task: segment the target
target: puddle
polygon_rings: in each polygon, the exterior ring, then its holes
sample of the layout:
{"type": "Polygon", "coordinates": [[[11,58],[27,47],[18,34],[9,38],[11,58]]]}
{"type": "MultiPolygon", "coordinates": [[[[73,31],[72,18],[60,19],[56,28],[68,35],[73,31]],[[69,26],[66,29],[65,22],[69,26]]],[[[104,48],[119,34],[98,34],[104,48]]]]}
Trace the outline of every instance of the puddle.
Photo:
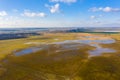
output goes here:
{"type": "Polygon", "coordinates": [[[15,53],[15,56],[19,56],[27,54],[34,53],[41,50],[43,48],[34,47],[30,47],[32,48],[28,48],[15,53]]]}
{"type": "Polygon", "coordinates": [[[89,51],[90,56],[89,57],[95,56],[99,56],[103,53],[112,53],[116,52],[116,50],[107,48],[97,48],[97,49],[89,51]]]}
{"type": "Polygon", "coordinates": [[[111,39],[107,40],[66,40],[62,42],[56,42],[53,44],[59,44],[72,43],[78,43],[89,44],[90,46],[91,43],[104,44],[108,44],[115,43],[115,40],[114,39],[111,39]]]}
{"type": "MultiPolygon", "coordinates": [[[[90,55],[89,57],[95,56],[99,56],[103,53],[112,53],[116,52],[116,50],[108,48],[103,48],[98,44],[89,44],[92,46],[97,48],[94,50],[92,50],[88,51],[90,55]]],[[[105,44],[105,43],[104,42],[104,44],[105,44]]],[[[108,44],[108,43],[107,42],[107,44],[108,44]]],[[[110,44],[110,43],[109,42],[109,44],[110,44]]]]}

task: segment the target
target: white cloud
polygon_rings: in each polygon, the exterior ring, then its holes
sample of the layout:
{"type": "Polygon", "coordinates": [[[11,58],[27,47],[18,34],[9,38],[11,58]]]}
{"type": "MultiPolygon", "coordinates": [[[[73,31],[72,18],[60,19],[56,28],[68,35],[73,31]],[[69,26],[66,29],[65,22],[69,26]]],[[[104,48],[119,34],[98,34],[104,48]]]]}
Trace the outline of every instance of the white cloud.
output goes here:
{"type": "Polygon", "coordinates": [[[120,12],[120,8],[116,8],[108,7],[102,7],[96,8],[98,7],[94,7],[89,9],[91,10],[89,11],[95,12],[99,11],[108,12],[120,12]]]}
{"type": "Polygon", "coordinates": [[[0,16],[4,16],[8,15],[6,11],[0,11],[0,16]]]}
{"type": "Polygon", "coordinates": [[[94,8],[90,8],[89,11],[96,12],[101,10],[101,8],[92,7],[94,8]]]}
{"type": "Polygon", "coordinates": [[[90,16],[90,19],[98,19],[103,17],[103,15],[99,14],[101,15],[94,15],[90,16]]]}
{"type": "Polygon", "coordinates": [[[50,0],[50,2],[58,2],[69,3],[74,3],[78,1],[76,0],[50,0]]]}
{"type": "Polygon", "coordinates": [[[50,12],[53,13],[59,12],[59,6],[61,5],[58,4],[53,5],[55,6],[51,6],[50,12]]]}
{"type": "Polygon", "coordinates": [[[47,15],[45,13],[41,12],[42,13],[38,13],[37,16],[41,17],[45,17],[47,15]]]}
{"type": "Polygon", "coordinates": [[[46,4],[45,6],[48,8],[49,8],[50,12],[53,13],[59,13],[60,11],[60,4],[56,3],[58,4],[56,4],[52,6],[50,6],[46,4]]]}
{"type": "MultiPolygon", "coordinates": [[[[104,7],[106,8],[101,8],[101,10],[103,10],[105,12],[111,12],[112,10],[112,8],[110,7],[104,7]]],[[[113,10],[114,10],[114,9],[113,8],[113,10]]]]}
{"type": "Polygon", "coordinates": [[[24,13],[20,15],[23,15],[21,16],[33,17],[45,17],[46,15],[46,14],[42,12],[36,13],[36,12],[24,11],[24,13]]]}
{"type": "Polygon", "coordinates": [[[102,23],[99,21],[94,21],[97,23],[102,23]]]}
{"type": "Polygon", "coordinates": [[[90,16],[91,19],[96,19],[98,17],[91,15],[93,16],[90,16]]]}

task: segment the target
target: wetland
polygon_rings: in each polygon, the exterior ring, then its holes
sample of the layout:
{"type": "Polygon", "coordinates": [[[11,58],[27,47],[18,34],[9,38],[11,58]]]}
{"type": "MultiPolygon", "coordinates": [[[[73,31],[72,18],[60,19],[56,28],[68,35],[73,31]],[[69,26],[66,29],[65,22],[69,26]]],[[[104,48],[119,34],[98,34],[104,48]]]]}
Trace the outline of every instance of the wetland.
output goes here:
{"type": "Polygon", "coordinates": [[[0,71],[0,80],[118,80],[120,79],[119,74],[120,76],[120,58],[119,54],[120,50],[119,51],[120,46],[119,41],[119,36],[120,34],[101,34],[81,33],[65,33],[64,35],[61,33],[55,33],[57,34],[49,33],[45,33],[44,35],[36,36],[32,36],[28,38],[23,39],[11,40],[4,40],[0,41],[2,48],[1,46],[0,71]],[[7,48],[5,47],[8,46],[7,48]]]}

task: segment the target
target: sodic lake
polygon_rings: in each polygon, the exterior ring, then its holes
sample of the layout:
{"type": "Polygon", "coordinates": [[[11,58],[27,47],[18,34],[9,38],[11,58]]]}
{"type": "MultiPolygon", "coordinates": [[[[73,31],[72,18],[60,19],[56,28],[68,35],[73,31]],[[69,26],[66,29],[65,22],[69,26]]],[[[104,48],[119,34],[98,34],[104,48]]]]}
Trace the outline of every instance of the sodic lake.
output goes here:
{"type": "Polygon", "coordinates": [[[113,39],[105,39],[101,40],[67,40],[60,42],[56,42],[48,44],[43,46],[37,47],[32,47],[19,51],[14,54],[17,56],[21,56],[27,54],[34,53],[43,49],[48,50],[48,48],[50,52],[50,45],[54,44],[56,46],[55,50],[56,48],[56,52],[58,51],[61,52],[59,51],[71,50],[75,50],[76,49],[77,50],[79,46],[85,46],[82,44],[89,45],[95,47],[95,49],[93,50],[88,51],[90,57],[91,56],[98,56],[102,54],[103,53],[112,53],[116,52],[116,50],[108,48],[104,48],[99,45],[102,44],[108,44],[115,43],[115,40],[113,39]],[[58,49],[57,46],[60,46],[58,49]]]}

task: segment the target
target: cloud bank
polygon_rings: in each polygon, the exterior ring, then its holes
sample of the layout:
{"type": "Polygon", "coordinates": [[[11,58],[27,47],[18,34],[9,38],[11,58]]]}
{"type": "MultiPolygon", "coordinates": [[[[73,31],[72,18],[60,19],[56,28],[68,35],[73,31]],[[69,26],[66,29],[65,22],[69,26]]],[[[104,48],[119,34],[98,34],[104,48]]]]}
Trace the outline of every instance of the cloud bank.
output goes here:
{"type": "Polygon", "coordinates": [[[6,11],[0,11],[0,16],[3,16],[1,17],[6,16],[8,15],[6,11]]]}
{"type": "Polygon", "coordinates": [[[22,16],[31,17],[45,17],[47,15],[45,13],[41,12],[36,13],[36,12],[24,11],[25,12],[21,14],[22,16]]]}
{"type": "Polygon", "coordinates": [[[108,7],[102,7],[96,8],[98,7],[92,7],[94,8],[90,8],[89,11],[96,12],[100,11],[105,12],[120,12],[120,8],[116,8],[108,7]]]}

